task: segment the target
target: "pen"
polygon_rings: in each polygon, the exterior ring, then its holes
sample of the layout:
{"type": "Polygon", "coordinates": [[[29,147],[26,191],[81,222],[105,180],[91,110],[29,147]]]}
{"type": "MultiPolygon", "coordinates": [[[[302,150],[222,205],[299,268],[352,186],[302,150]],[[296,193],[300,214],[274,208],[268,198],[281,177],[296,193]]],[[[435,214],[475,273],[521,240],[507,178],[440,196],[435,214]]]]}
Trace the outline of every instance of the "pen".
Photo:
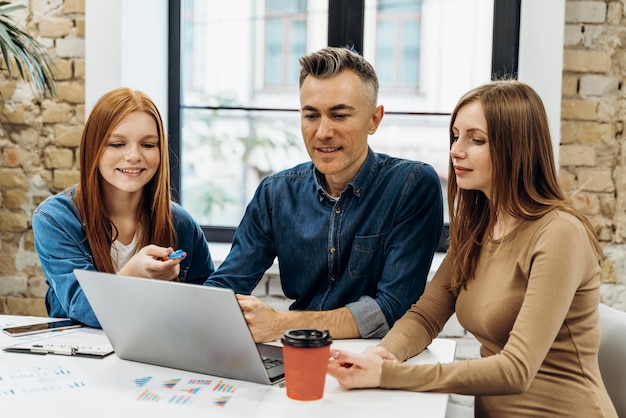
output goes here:
{"type": "Polygon", "coordinates": [[[169,254],[168,258],[171,259],[178,259],[185,258],[187,255],[187,253],[181,249],[179,249],[169,254]]]}
{"type": "Polygon", "coordinates": [[[48,353],[62,355],[66,355],[70,356],[76,354],[78,350],[78,347],[70,346],[65,346],[57,347],[53,349],[51,348],[47,348],[41,344],[33,344],[30,351],[33,353],[46,354],[48,353]]]}

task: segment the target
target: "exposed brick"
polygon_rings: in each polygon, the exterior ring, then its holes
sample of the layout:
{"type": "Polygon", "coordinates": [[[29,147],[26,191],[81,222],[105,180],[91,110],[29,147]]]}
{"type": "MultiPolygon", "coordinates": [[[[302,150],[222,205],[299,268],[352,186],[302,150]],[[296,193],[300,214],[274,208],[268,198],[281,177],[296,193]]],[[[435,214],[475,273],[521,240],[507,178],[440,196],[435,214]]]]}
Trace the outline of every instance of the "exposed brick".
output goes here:
{"type": "Polygon", "coordinates": [[[17,169],[13,168],[8,168],[0,167],[0,190],[4,190],[16,188],[26,188],[27,184],[27,180],[22,170],[17,169]]]}
{"type": "Polygon", "coordinates": [[[25,105],[19,104],[15,106],[7,104],[5,106],[0,114],[0,121],[7,123],[20,124],[26,123],[25,105]]]}
{"type": "Polygon", "coordinates": [[[46,293],[49,286],[45,283],[45,279],[42,274],[41,276],[35,276],[29,277],[28,282],[28,296],[36,298],[45,298],[46,293]]]}
{"type": "Polygon", "coordinates": [[[609,54],[601,51],[579,50],[566,50],[564,52],[563,67],[564,71],[569,71],[577,73],[604,73],[608,71],[611,62],[611,58],[609,54]]]}
{"type": "Polygon", "coordinates": [[[78,170],[69,170],[60,169],[54,170],[53,181],[53,186],[56,191],[60,191],[66,188],[79,182],[80,178],[78,170]]]}
{"type": "Polygon", "coordinates": [[[612,93],[617,93],[620,80],[618,77],[592,74],[590,75],[585,75],[580,78],[580,87],[579,92],[581,96],[601,96],[612,93]]]}
{"type": "Polygon", "coordinates": [[[595,166],[596,154],[593,146],[577,145],[562,145],[559,150],[560,162],[561,166],[595,166]]]}
{"type": "Polygon", "coordinates": [[[85,49],[84,40],[80,39],[70,38],[68,39],[58,39],[56,42],[57,47],[56,50],[58,56],[63,58],[67,58],[84,57],[85,53],[85,49]]]}
{"type": "Polygon", "coordinates": [[[5,101],[11,99],[16,88],[16,82],[12,80],[0,80],[0,100],[5,101]]]}
{"type": "Polygon", "coordinates": [[[582,190],[596,192],[613,192],[615,188],[611,173],[607,170],[600,170],[596,169],[592,170],[586,169],[581,169],[578,174],[578,182],[582,190]]]}
{"type": "Polygon", "coordinates": [[[84,14],[85,12],[85,0],[64,0],[63,4],[64,10],[65,13],[69,14],[73,14],[77,13],[84,14]]]}
{"type": "Polygon", "coordinates": [[[577,192],[570,196],[570,198],[575,207],[582,212],[587,215],[599,214],[600,210],[599,199],[597,195],[590,193],[581,192],[577,192]]]}
{"type": "Polygon", "coordinates": [[[85,105],[83,104],[77,104],[75,107],[75,113],[76,121],[79,123],[84,124],[85,122],[85,105]]]}
{"type": "Polygon", "coordinates": [[[624,10],[624,5],[619,1],[613,1],[608,4],[606,22],[610,25],[614,26],[615,25],[620,25],[623,17],[624,10]]]}
{"type": "Polygon", "coordinates": [[[580,143],[597,143],[597,144],[614,142],[616,133],[615,125],[607,123],[587,122],[579,122],[577,125],[577,137],[580,143]]]}
{"type": "Polygon", "coordinates": [[[72,80],[72,62],[69,60],[60,60],[55,61],[55,65],[56,81],[72,80]]]}
{"type": "Polygon", "coordinates": [[[4,167],[8,167],[13,168],[22,166],[25,159],[25,154],[28,152],[20,148],[13,147],[9,147],[2,150],[2,162],[4,167]]]}
{"type": "Polygon", "coordinates": [[[564,34],[564,46],[577,46],[581,44],[584,38],[583,35],[583,25],[578,24],[574,25],[565,25],[564,34]]]}
{"type": "Polygon", "coordinates": [[[83,125],[61,125],[57,124],[55,127],[55,139],[54,144],[58,146],[69,147],[78,147],[80,144],[83,129],[83,125]]]}
{"type": "Polygon", "coordinates": [[[561,115],[562,119],[592,120],[596,120],[598,106],[597,99],[589,100],[562,100],[561,115]]]}
{"type": "MultiPolygon", "coordinates": [[[[32,200],[33,206],[36,206],[45,200],[45,199],[50,196],[48,194],[46,195],[41,196],[37,195],[33,195],[32,197],[32,200]]],[[[49,175],[49,172],[46,172],[46,175],[49,175]]]]}
{"type": "Polygon", "coordinates": [[[72,19],[51,16],[42,19],[38,25],[40,36],[50,38],[62,38],[67,36],[74,27],[74,23],[72,19]]]}
{"type": "Polygon", "coordinates": [[[28,230],[24,235],[24,240],[23,242],[24,250],[33,252],[35,251],[34,242],[34,235],[32,230],[28,230]]]}
{"type": "Polygon", "coordinates": [[[561,124],[560,134],[561,144],[567,144],[576,142],[577,138],[577,130],[578,122],[574,121],[562,121],[561,124]]]}
{"type": "Polygon", "coordinates": [[[567,1],[565,11],[565,22],[601,23],[605,21],[607,8],[606,3],[598,1],[567,1]]]}
{"type": "MultiPolygon", "coordinates": [[[[24,232],[28,229],[30,217],[27,213],[21,212],[15,212],[3,209],[0,209],[0,232],[4,232],[8,231],[13,232],[24,232]]],[[[6,263],[4,259],[11,256],[6,256],[0,255],[0,262],[3,267],[2,273],[7,274],[9,270],[14,269],[14,262],[12,259],[12,263],[6,263]]]]}
{"type": "Polygon", "coordinates": [[[562,96],[567,97],[576,96],[578,93],[578,85],[579,79],[577,76],[569,75],[564,75],[562,83],[562,96]]]}
{"type": "Polygon", "coordinates": [[[71,103],[85,103],[85,84],[81,82],[64,82],[58,84],[57,89],[57,96],[58,100],[65,101],[71,103]]]}
{"type": "Polygon", "coordinates": [[[75,21],[76,33],[76,35],[80,38],[84,38],[85,36],[85,21],[84,17],[77,17],[75,21]]]}
{"type": "Polygon", "coordinates": [[[48,169],[68,169],[72,168],[74,163],[73,158],[74,154],[72,150],[64,148],[49,147],[44,150],[44,166],[48,169]]]}
{"type": "Polygon", "coordinates": [[[620,74],[623,78],[626,73],[626,52],[621,50],[619,50],[614,53],[613,58],[613,62],[619,71],[620,69],[620,74]]]}
{"type": "Polygon", "coordinates": [[[45,306],[45,302],[43,298],[32,298],[6,297],[8,313],[12,315],[24,315],[43,316],[47,316],[47,312],[45,306]]]}
{"type": "Polygon", "coordinates": [[[559,183],[562,189],[568,194],[578,189],[578,187],[575,174],[574,174],[567,170],[561,169],[559,172],[559,183]]]}
{"type": "Polygon", "coordinates": [[[44,106],[42,115],[44,123],[67,123],[71,122],[72,116],[72,109],[70,105],[66,103],[46,103],[44,106]]]}
{"type": "Polygon", "coordinates": [[[78,80],[85,80],[85,63],[84,59],[76,59],[73,61],[74,65],[74,78],[78,80]]]}
{"type": "Polygon", "coordinates": [[[4,205],[7,209],[11,209],[16,210],[20,209],[26,205],[27,201],[27,191],[22,189],[13,189],[7,190],[4,194],[4,200],[3,198],[4,205]]]}
{"type": "MultiPolygon", "coordinates": [[[[26,295],[27,291],[28,283],[26,277],[22,276],[16,276],[15,274],[16,272],[14,268],[12,272],[3,272],[4,276],[2,279],[0,287],[0,295],[6,296],[9,295],[20,295],[18,294],[26,295]]],[[[0,260],[4,263],[15,264],[13,259],[9,257],[0,255],[0,260]]]]}

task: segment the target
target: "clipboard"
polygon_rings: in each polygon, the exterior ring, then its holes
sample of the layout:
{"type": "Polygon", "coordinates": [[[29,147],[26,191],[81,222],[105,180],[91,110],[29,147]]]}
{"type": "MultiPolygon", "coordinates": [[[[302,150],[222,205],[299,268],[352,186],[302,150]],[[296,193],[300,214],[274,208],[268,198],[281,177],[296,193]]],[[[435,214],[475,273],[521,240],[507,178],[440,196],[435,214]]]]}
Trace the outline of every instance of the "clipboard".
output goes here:
{"type": "Polygon", "coordinates": [[[51,335],[35,340],[31,340],[6,347],[2,350],[8,352],[35,354],[44,355],[49,354],[71,356],[79,356],[95,358],[103,358],[113,353],[114,350],[105,334],[102,330],[93,328],[78,328],[55,332],[51,335]]]}

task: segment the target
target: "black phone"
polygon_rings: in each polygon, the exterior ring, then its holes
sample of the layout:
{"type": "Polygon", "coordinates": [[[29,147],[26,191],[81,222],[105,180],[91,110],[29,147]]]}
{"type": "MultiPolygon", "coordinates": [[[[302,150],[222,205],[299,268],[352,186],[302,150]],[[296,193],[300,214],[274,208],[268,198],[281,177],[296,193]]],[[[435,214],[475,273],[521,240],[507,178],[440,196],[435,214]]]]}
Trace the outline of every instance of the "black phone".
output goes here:
{"type": "Polygon", "coordinates": [[[5,333],[11,336],[21,336],[34,334],[65,329],[76,328],[83,326],[79,323],[69,319],[63,319],[59,320],[55,320],[48,322],[44,322],[27,325],[13,326],[2,329],[5,333]]]}

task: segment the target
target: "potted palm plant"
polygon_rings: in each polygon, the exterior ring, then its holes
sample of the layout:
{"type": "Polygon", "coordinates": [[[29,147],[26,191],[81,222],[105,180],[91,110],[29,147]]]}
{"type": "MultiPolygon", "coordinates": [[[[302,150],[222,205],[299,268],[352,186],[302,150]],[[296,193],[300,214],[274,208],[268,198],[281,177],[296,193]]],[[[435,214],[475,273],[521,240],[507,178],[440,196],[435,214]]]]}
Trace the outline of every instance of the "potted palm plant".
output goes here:
{"type": "Polygon", "coordinates": [[[54,97],[56,93],[56,84],[53,63],[45,48],[36,39],[17,24],[9,14],[27,6],[12,4],[6,1],[0,1],[0,50],[4,61],[0,61],[0,71],[6,71],[11,78],[15,74],[16,68],[21,79],[31,81],[40,95],[54,97]]]}

